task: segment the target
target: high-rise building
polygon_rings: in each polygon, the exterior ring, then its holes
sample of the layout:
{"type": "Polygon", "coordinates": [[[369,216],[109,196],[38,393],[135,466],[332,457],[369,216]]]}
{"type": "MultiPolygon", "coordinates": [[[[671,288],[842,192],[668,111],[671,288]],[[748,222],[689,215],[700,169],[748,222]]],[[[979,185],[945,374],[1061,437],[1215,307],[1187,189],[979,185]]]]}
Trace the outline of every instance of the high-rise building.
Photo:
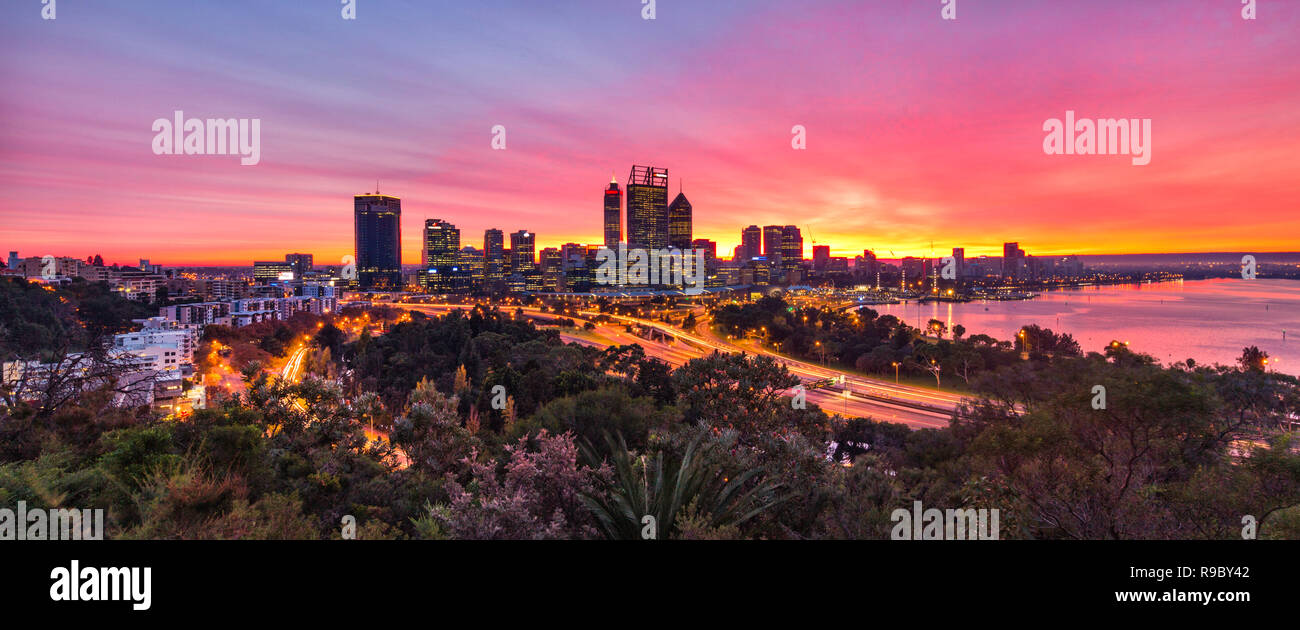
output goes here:
{"type": "Polygon", "coordinates": [[[288,262],[276,261],[255,261],[253,265],[253,274],[255,282],[259,284],[270,284],[288,281],[294,279],[294,270],[292,264],[288,262]]]}
{"type": "Polygon", "coordinates": [[[627,239],[629,247],[648,249],[663,249],[669,247],[668,194],[668,169],[634,165],[630,173],[627,188],[627,239]]]}
{"type": "Polygon", "coordinates": [[[669,233],[669,246],[684,250],[691,247],[692,235],[692,206],[683,193],[680,192],[668,207],[669,233]]]}
{"type": "Polygon", "coordinates": [[[783,228],[781,246],[781,267],[788,271],[799,267],[803,260],[803,241],[800,228],[793,225],[788,225],[783,228]]]}
{"type": "Polygon", "coordinates": [[[543,290],[550,292],[559,292],[563,290],[564,278],[561,252],[560,248],[548,247],[540,251],[540,262],[543,290]]]}
{"type": "Polygon", "coordinates": [[[535,244],[535,234],[524,229],[510,234],[511,267],[512,273],[524,273],[536,270],[535,244]]]}
{"type": "Polygon", "coordinates": [[[293,268],[294,278],[301,280],[308,272],[312,271],[314,264],[312,254],[293,253],[291,254],[286,254],[285,259],[293,268]]]}
{"type": "Polygon", "coordinates": [[[377,194],[355,195],[354,202],[355,262],[359,287],[363,289],[400,289],[402,285],[401,252],[401,210],[399,197],[377,194]]]}
{"type": "Polygon", "coordinates": [[[956,278],[961,278],[965,276],[966,268],[964,256],[965,252],[964,248],[953,248],[952,252],[952,256],[955,262],[955,272],[956,278]]]}
{"type": "Polygon", "coordinates": [[[830,259],[830,248],[826,245],[813,245],[813,268],[817,273],[821,274],[826,272],[830,259]]]}
{"type": "Polygon", "coordinates": [[[763,234],[762,229],[755,225],[750,225],[742,230],[741,244],[743,260],[739,262],[747,262],[754,257],[762,255],[762,240],[763,234]]]}
{"type": "Polygon", "coordinates": [[[499,229],[487,229],[484,237],[485,281],[489,289],[495,291],[502,290],[501,284],[504,280],[506,263],[504,255],[504,232],[499,229]]]}
{"type": "Polygon", "coordinates": [[[703,250],[705,256],[706,286],[712,287],[721,286],[721,282],[718,278],[718,274],[720,266],[717,256],[717,242],[707,239],[694,239],[691,244],[692,249],[703,250]]]}
{"type": "Polygon", "coordinates": [[[1024,251],[1020,249],[1017,242],[1005,242],[1004,247],[1002,277],[1014,280],[1020,278],[1023,265],[1024,251]]]}
{"type": "Polygon", "coordinates": [[[763,227],[763,249],[762,254],[768,261],[772,267],[779,267],[785,231],[784,226],[773,225],[763,227]]]}
{"type": "Polygon", "coordinates": [[[471,246],[465,246],[459,251],[458,264],[468,281],[468,288],[475,291],[481,290],[485,283],[485,257],[482,251],[471,246]]]}
{"type": "Polygon", "coordinates": [[[612,249],[616,248],[623,238],[622,229],[622,203],[623,195],[616,178],[612,177],[609,185],[604,194],[603,221],[605,246],[612,249]]]}
{"type": "Polygon", "coordinates": [[[465,275],[460,272],[460,231],[451,223],[438,219],[426,219],[422,240],[422,256],[421,265],[427,289],[440,293],[456,292],[464,287],[463,279],[465,275]]]}
{"type": "Polygon", "coordinates": [[[690,244],[691,248],[698,249],[704,249],[706,260],[712,260],[717,258],[717,242],[707,239],[695,239],[690,244]]]}

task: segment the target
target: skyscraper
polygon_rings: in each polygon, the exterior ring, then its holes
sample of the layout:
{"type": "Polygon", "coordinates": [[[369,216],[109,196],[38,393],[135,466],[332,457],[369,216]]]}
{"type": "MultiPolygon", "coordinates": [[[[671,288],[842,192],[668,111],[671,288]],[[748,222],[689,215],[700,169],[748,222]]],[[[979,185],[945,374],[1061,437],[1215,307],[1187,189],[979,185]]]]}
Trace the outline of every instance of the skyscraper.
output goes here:
{"type": "Polygon", "coordinates": [[[447,293],[454,292],[462,288],[465,283],[461,281],[459,258],[460,242],[460,231],[451,223],[438,219],[427,219],[425,223],[422,242],[422,256],[421,265],[425,273],[426,287],[434,292],[447,293]]]}
{"type": "Polygon", "coordinates": [[[622,228],[622,201],[623,195],[616,178],[612,177],[609,185],[604,194],[603,224],[604,228],[604,245],[614,250],[623,239],[622,228]]]}
{"type": "Polygon", "coordinates": [[[783,227],[781,246],[781,267],[788,271],[799,267],[803,260],[803,241],[800,229],[792,224],[783,227]]]}
{"type": "Polygon", "coordinates": [[[669,246],[683,250],[691,248],[692,234],[692,205],[680,191],[668,208],[669,234],[669,246]]]}
{"type": "Polygon", "coordinates": [[[1017,242],[1006,242],[1004,245],[1002,276],[1009,279],[1018,279],[1021,275],[1023,264],[1024,251],[1020,249],[1017,242]]]}
{"type": "Polygon", "coordinates": [[[285,260],[292,266],[295,279],[302,279],[306,274],[312,270],[314,266],[312,254],[293,253],[285,255],[285,260]]]}
{"type": "Polygon", "coordinates": [[[402,284],[400,236],[400,198],[376,193],[354,196],[355,246],[355,261],[359,286],[363,289],[400,289],[402,284]]]}
{"type": "Polygon", "coordinates": [[[511,268],[513,273],[524,273],[536,270],[535,244],[535,235],[526,230],[522,230],[510,234],[511,252],[511,268]]]}
{"type": "Polygon", "coordinates": [[[505,275],[504,240],[504,232],[499,229],[486,229],[484,239],[485,281],[490,290],[501,290],[505,275]]]}
{"type": "Polygon", "coordinates": [[[563,291],[564,279],[561,249],[552,247],[548,247],[540,251],[540,264],[543,290],[551,292],[563,291]]]}
{"type": "Polygon", "coordinates": [[[763,228],[763,249],[762,254],[767,258],[769,265],[778,266],[782,253],[782,248],[785,230],[784,226],[776,225],[770,225],[763,228]]]}
{"type": "Polygon", "coordinates": [[[825,273],[830,261],[830,247],[826,245],[813,245],[813,268],[818,273],[825,273]]]}
{"type": "Polygon", "coordinates": [[[649,249],[662,249],[669,247],[669,226],[667,205],[668,169],[634,165],[630,173],[627,188],[627,238],[629,247],[649,249]]]}
{"type": "Polygon", "coordinates": [[[762,229],[755,225],[750,225],[742,230],[741,244],[743,255],[743,260],[739,262],[747,262],[751,259],[762,254],[762,229]]]}

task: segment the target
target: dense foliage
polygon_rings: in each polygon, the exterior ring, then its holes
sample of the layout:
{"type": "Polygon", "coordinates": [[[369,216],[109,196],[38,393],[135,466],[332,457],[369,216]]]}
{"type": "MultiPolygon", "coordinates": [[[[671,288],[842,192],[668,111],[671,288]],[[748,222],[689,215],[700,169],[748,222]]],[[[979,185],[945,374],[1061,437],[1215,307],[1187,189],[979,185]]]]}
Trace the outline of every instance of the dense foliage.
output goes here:
{"type": "MultiPolygon", "coordinates": [[[[813,406],[795,410],[784,393],[798,381],[777,362],[752,356],[715,354],[673,369],[632,346],[601,349],[569,344],[510,313],[480,308],[433,319],[416,314],[378,330],[365,326],[354,336],[325,321],[307,328],[317,360],[301,384],[249,370],[245,391],[179,422],[112,407],[106,397],[90,391],[45,417],[23,403],[6,407],[0,419],[0,505],[25,500],[32,507],[104,507],[110,538],[331,538],[353,517],[359,538],[642,538],[650,521],[658,538],[887,538],[891,512],[919,500],[934,508],[999,508],[1003,538],[1230,538],[1239,536],[1243,514],[1257,517],[1262,537],[1300,537],[1300,458],[1290,440],[1300,401],[1297,379],[1261,369],[1262,360],[1247,352],[1241,366],[1161,366],[1122,347],[1084,355],[1056,336],[1057,350],[1023,361],[998,340],[982,344],[998,352],[970,382],[976,395],[947,428],[912,431],[901,425],[838,417],[813,406]],[[1095,406],[1095,385],[1106,390],[1105,408],[1095,406]]],[[[826,325],[826,339],[869,355],[882,345],[904,348],[919,341],[890,317],[862,317],[867,321],[826,325]]],[[[266,338],[246,330],[248,344],[266,338]]]]}

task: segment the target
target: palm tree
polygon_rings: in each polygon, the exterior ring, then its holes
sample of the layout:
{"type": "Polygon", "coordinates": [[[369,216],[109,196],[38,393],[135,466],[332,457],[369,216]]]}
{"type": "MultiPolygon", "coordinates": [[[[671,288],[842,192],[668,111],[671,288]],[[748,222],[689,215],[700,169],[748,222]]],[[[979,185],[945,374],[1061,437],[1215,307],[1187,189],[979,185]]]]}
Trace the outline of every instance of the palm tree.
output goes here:
{"type": "MultiPolygon", "coordinates": [[[[766,511],[790,499],[790,495],[777,496],[782,485],[763,478],[763,468],[752,468],[730,476],[709,458],[712,445],[701,445],[703,435],[692,440],[675,467],[665,462],[664,452],[660,451],[648,463],[646,454],[635,458],[628,450],[621,432],[616,439],[604,434],[611,453],[609,458],[615,477],[601,492],[584,495],[583,500],[595,516],[604,535],[611,539],[641,539],[647,516],[652,517],[658,537],[668,537],[676,533],[676,519],[685,507],[693,503],[696,514],[703,516],[710,527],[739,527],[766,511]]],[[[588,442],[581,446],[585,457],[595,466],[601,462],[588,442]]]]}

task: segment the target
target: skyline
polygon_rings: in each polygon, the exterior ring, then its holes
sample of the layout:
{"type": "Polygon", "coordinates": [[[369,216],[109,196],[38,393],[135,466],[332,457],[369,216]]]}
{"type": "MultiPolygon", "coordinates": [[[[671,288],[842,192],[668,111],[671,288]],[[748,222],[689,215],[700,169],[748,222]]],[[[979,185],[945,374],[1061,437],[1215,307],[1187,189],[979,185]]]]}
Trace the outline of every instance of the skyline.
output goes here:
{"type": "Polygon", "coordinates": [[[964,6],[957,22],[939,20],[938,8],[912,4],[864,8],[832,1],[792,13],[784,2],[660,6],[656,21],[640,20],[636,5],[584,2],[554,8],[512,3],[431,8],[409,3],[366,3],[352,23],[330,7],[272,6],[230,1],[220,7],[70,6],[45,23],[36,9],[0,25],[16,52],[0,62],[6,81],[25,88],[0,94],[0,184],[8,193],[0,209],[4,249],[27,255],[103,255],[106,261],[129,263],[143,257],[173,266],[243,265],[290,251],[312,251],[323,266],[352,253],[351,197],[373,186],[404,201],[402,261],[418,261],[422,221],[438,217],[457,225],[475,248],[485,228],[535,231],[538,248],[603,241],[599,203],[610,176],[638,163],[665,167],[693,204],[695,237],[716,241],[721,255],[730,255],[746,225],[793,224],[803,228],[805,257],[815,242],[850,257],[868,248],[900,258],[965,247],[968,256],[997,255],[1004,241],[1027,243],[1040,255],[1294,251],[1300,239],[1300,186],[1294,149],[1300,142],[1299,42],[1300,6],[1269,3],[1256,21],[1240,20],[1232,6],[1208,1],[1035,6],[1028,2],[964,6]],[[261,162],[247,167],[233,157],[152,155],[150,122],[177,110],[198,118],[261,118],[261,162]],[[1084,117],[1138,117],[1153,120],[1152,161],[1136,168],[1126,156],[1064,156],[1044,154],[1042,124],[1069,111],[1084,117]],[[807,127],[807,150],[791,149],[791,126],[807,127]],[[508,149],[491,149],[492,127],[507,128],[508,149]],[[308,54],[323,43],[340,55],[308,54]]]}

